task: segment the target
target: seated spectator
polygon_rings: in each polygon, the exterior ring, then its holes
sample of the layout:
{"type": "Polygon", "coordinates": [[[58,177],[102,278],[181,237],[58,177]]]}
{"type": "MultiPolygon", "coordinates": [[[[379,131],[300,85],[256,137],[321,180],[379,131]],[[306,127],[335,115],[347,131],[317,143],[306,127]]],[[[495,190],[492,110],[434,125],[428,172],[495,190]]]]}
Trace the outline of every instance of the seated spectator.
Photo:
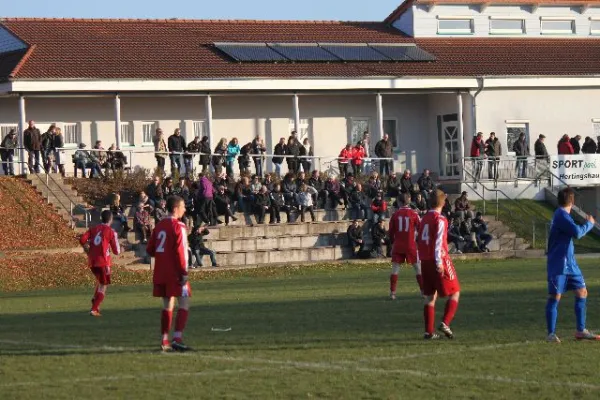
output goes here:
{"type": "MultiPolygon", "coordinates": [[[[87,168],[90,168],[91,170],[89,177],[92,178],[97,175],[101,175],[101,171],[99,166],[85,149],[86,145],[85,143],[79,143],[79,149],[75,152],[73,157],[75,162],[76,169],[81,169],[82,173],[82,177],[87,177],[87,168]]],[[[76,178],[76,171],[75,176],[76,178]]]]}
{"type": "Polygon", "coordinates": [[[265,220],[265,216],[267,212],[271,206],[270,196],[266,186],[262,186],[256,194],[254,198],[254,204],[253,204],[255,212],[257,224],[264,224],[265,220]]]}
{"type": "Polygon", "coordinates": [[[352,191],[348,197],[350,214],[350,218],[355,219],[362,219],[363,221],[367,220],[369,207],[368,205],[370,201],[369,197],[363,192],[363,186],[359,183],[353,191],[352,191]]]}
{"type": "Polygon", "coordinates": [[[593,154],[597,152],[598,148],[596,143],[590,136],[586,137],[584,143],[581,148],[581,153],[588,154],[593,154]]]}
{"type": "Polygon", "coordinates": [[[421,216],[425,215],[428,209],[427,204],[421,193],[417,193],[411,207],[416,210],[419,215],[420,216],[421,216]]]}
{"type": "Polygon", "coordinates": [[[251,157],[250,157],[252,150],[252,143],[250,142],[241,147],[239,154],[238,160],[240,175],[246,175],[250,173],[250,169],[251,157]]]}
{"type": "Polygon", "coordinates": [[[356,182],[353,173],[348,173],[344,179],[340,183],[340,191],[345,209],[348,207],[348,196],[356,187],[356,182]]]}
{"type": "Polygon", "coordinates": [[[345,178],[349,171],[350,162],[352,158],[352,144],[347,144],[341,151],[338,158],[338,165],[340,173],[340,178],[343,179],[345,178]]]}
{"type": "Polygon", "coordinates": [[[263,185],[266,186],[269,193],[273,191],[275,186],[275,183],[271,174],[266,174],[266,175],[263,181],[263,185]]]}
{"type": "Polygon", "coordinates": [[[191,198],[190,191],[186,183],[187,181],[185,178],[181,178],[173,189],[172,194],[178,196],[182,198],[186,204],[186,208],[189,206],[191,198]]]}
{"type": "Polygon", "coordinates": [[[191,233],[188,237],[188,241],[192,254],[196,258],[196,262],[190,268],[199,268],[203,267],[203,263],[202,259],[204,255],[209,255],[211,262],[213,267],[218,267],[216,256],[216,251],[206,248],[204,241],[204,236],[207,236],[210,232],[206,226],[202,226],[198,227],[194,227],[191,233]]]}
{"type": "Polygon", "coordinates": [[[327,193],[325,190],[325,183],[322,179],[320,175],[319,171],[315,170],[311,172],[311,176],[308,180],[308,185],[312,186],[317,192],[317,195],[313,196],[313,201],[315,209],[319,209],[322,203],[324,209],[327,199],[327,193]]]}
{"type": "Polygon", "coordinates": [[[445,201],[441,214],[444,215],[449,221],[452,217],[452,207],[448,198],[446,197],[445,201]]]}
{"type": "Polygon", "coordinates": [[[296,206],[296,195],[298,192],[298,187],[295,181],[293,173],[289,173],[285,175],[281,188],[284,194],[285,201],[288,206],[292,207],[292,208],[296,206]]]}
{"type": "Polygon", "coordinates": [[[472,222],[472,231],[475,235],[477,247],[479,251],[486,252],[490,252],[488,245],[493,239],[492,235],[487,232],[488,228],[486,223],[483,219],[483,216],[481,212],[478,212],[472,222]]]}
{"type": "Polygon", "coordinates": [[[414,185],[412,181],[411,171],[407,169],[404,173],[400,179],[400,193],[413,195],[413,189],[414,185]]]}
{"type": "Polygon", "coordinates": [[[381,181],[379,177],[379,173],[375,172],[373,172],[371,176],[370,176],[365,188],[365,192],[368,196],[368,197],[372,199],[376,197],[376,196],[379,192],[383,192],[383,186],[381,181]]]}
{"type": "Polygon", "coordinates": [[[250,205],[251,197],[252,193],[251,193],[249,181],[248,177],[243,176],[240,180],[235,187],[235,198],[237,202],[237,208],[239,212],[251,212],[250,205]]]}
{"type": "Polygon", "coordinates": [[[125,210],[120,201],[121,197],[118,193],[112,193],[112,200],[110,206],[110,210],[113,214],[114,220],[119,221],[122,227],[120,235],[121,238],[126,238],[127,233],[131,230],[128,224],[128,219],[125,214],[125,210]]]}
{"type": "MultiPolygon", "coordinates": [[[[327,199],[331,204],[331,209],[336,209],[338,205],[342,205],[341,194],[341,188],[340,184],[334,176],[330,176],[325,184],[325,190],[327,195],[327,199]]],[[[325,206],[327,206],[327,200],[325,206]]]]}
{"type": "Polygon", "coordinates": [[[224,216],[225,221],[225,225],[229,225],[230,219],[237,222],[237,219],[234,215],[231,208],[230,192],[229,194],[224,186],[219,186],[218,190],[214,195],[214,201],[218,217],[219,216],[224,216]]]}
{"type": "Polygon", "coordinates": [[[112,143],[108,150],[107,155],[107,162],[110,168],[113,172],[123,170],[127,164],[127,159],[121,150],[117,148],[112,143]]]}
{"type": "Polygon", "coordinates": [[[455,212],[454,217],[463,220],[466,218],[472,218],[473,216],[468,198],[466,191],[462,191],[461,195],[455,202],[455,212]]]}
{"type": "Polygon", "coordinates": [[[428,202],[431,194],[435,188],[435,184],[432,179],[430,175],[430,171],[427,169],[425,169],[420,177],[419,176],[418,182],[419,190],[425,201],[428,202]]]}
{"type": "Polygon", "coordinates": [[[145,192],[144,193],[143,191],[139,194],[137,203],[143,203],[149,213],[153,210],[154,207],[151,201],[145,192]]]}
{"type": "Polygon", "coordinates": [[[296,179],[296,183],[298,187],[302,185],[303,184],[308,184],[308,179],[306,174],[304,171],[300,171],[297,175],[296,179]]]}
{"type": "Polygon", "coordinates": [[[465,238],[461,235],[460,228],[461,223],[460,219],[454,219],[450,218],[448,225],[448,241],[454,245],[454,249],[451,249],[450,253],[457,254],[462,254],[466,243],[465,238]]]}
{"type": "Polygon", "coordinates": [[[399,196],[400,190],[400,183],[396,173],[394,171],[387,179],[387,183],[386,188],[387,196],[391,198],[396,198],[399,196]]]}
{"type": "Polygon", "coordinates": [[[281,222],[280,217],[280,212],[283,211],[286,213],[287,221],[285,222],[290,223],[291,221],[291,207],[286,204],[285,196],[282,190],[280,184],[276,184],[274,189],[270,195],[271,199],[270,220],[269,224],[279,223],[281,222]]]}
{"type": "Polygon", "coordinates": [[[460,223],[459,229],[461,236],[465,239],[465,244],[463,252],[469,252],[476,251],[477,247],[475,238],[475,234],[473,233],[472,224],[472,220],[469,216],[460,223]]]}
{"type": "Polygon", "coordinates": [[[160,199],[164,198],[162,185],[161,184],[161,178],[158,176],[154,176],[152,183],[149,184],[146,189],[146,193],[150,201],[150,204],[154,207],[160,199]]]}
{"type": "Polygon", "coordinates": [[[309,212],[313,223],[316,221],[315,212],[314,214],[313,196],[317,193],[314,188],[306,184],[302,184],[298,193],[297,192],[296,201],[299,206],[299,210],[301,219],[301,222],[305,222],[305,214],[307,210],[309,212]]]}
{"type": "Polygon", "coordinates": [[[252,175],[252,180],[250,184],[250,189],[252,194],[255,195],[259,193],[262,189],[263,185],[260,181],[260,177],[257,175],[252,175]]]}
{"type": "Polygon", "coordinates": [[[352,250],[352,256],[357,257],[359,253],[363,251],[365,244],[363,238],[363,227],[359,225],[357,220],[353,220],[350,226],[348,227],[347,232],[348,243],[352,250]],[[356,251],[356,247],[359,247],[358,251],[356,251]]]}
{"type": "Polygon", "coordinates": [[[134,220],[134,225],[137,232],[141,235],[143,244],[146,244],[150,235],[152,230],[149,209],[152,210],[148,206],[141,202],[140,202],[137,207],[134,220]]]}
{"type": "Polygon", "coordinates": [[[156,208],[155,207],[152,213],[154,218],[155,224],[155,226],[163,219],[167,216],[166,204],[166,200],[162,199],[160,199],[156,208]]]}
{"type": "Polygon", "coordinates": [[[385,245],[386,247],[386,251],[385,256],[390,258],[391,249],[390,242],[387,231],[384,226],[385,218],[380,218],[377,222],[372,229],[372,235],[373,245],[372,252],[378,257],[383,257],[384,255],[382,250],[382,246],[385,245]]]}
{"type": "Polygon", "coordinates": [[[167,177],[164,181],[164,183],[162,189],[162,198],[165,199],[173,195],[174,187],[173,183],[173,179],[171,177],[167,177]]]}
{"type": "Polygon", "coordinates": [[[92,159],[102,168],[108,169],[109,167],[108,161],[108,157],[107,153],[103,147],[101,141],[97,140],[93,148],[93,149],[98,151],[90,151],[92,159]]]}
{"type": "Polygon", "coordinates": [[[387,211],[387,203],[383,198],[382,194],[378,194],[371,204],[371,209],[373,213],[373,223],[377,224],[380,220],[384,219],[387,211]]]}

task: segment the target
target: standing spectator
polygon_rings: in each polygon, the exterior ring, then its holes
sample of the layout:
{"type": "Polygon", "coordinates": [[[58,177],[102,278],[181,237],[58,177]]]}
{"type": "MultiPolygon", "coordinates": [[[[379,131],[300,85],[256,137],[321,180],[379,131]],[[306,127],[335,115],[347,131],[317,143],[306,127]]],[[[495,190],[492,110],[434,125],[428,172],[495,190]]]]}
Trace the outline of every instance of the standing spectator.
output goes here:
{"type": "Polygon", "coordinates": [[[300,161],[303,171],[308,175],[311,171],[312,161],[313,161],[312,157],[314,156],[313,149],[308,139],[309,138],[305,138],[300,148],[300,156],[305,158],[301,158],[300,161]]]}
{"type": "Polygon", "coordinates": [[[186,146],[185,139],[181,136],[181,132],[178,127],[174,132],[175,133],[168,138],[168,148],[170,153],[171,169],[172,175],[176,169],[178,175],[180,174],[182,153],[186,150],[186,146]],[[172,154],[176,152],[178,154],[172,154]]]}
{"type": "Polygon", "coordinates": [[[586,137],[583,145],[581,149],[581,153],[588,154],[595,154],[598,150],[596,142],[590,137],[586,137]]]}
{"type": "Polygon", "coordinates": [[[463,191],[460,197],[456,199],[455,204],[455,217],[462,221],[466,218],[472,218],[473,216],[468,198],[467,192],[463,191]]]}
{"type": "Polygon", "coordinates": [[[488,245],[492,241],[493,237],[487,232],[488,228],[486,223],[483,219],[483,216],[481,212],[478,212],[472,222],[472,231],[475,235],[477,247],[480,251],[485,252],[490,252],[488,245]]]}
{"type": "Polygon", "coordinates": [[[364,173],[370,173],[371,171],[372,162],[370,158],[371,157],[370,144],[371,146],[370,136],[371,138],[369,131],[365,131],[363,134],[363,137],[361,141],[361,144],[364,149],[365,152],[364,157],[365,159],[363,163],[363,171],[367,171],[364,173]]]}
{"type": "Polygon", "coordinates": [[[209,255],[211,262],[213,267],[218,267],[216,256],[216,251],[209,249],[205,246],[204,239],[205,236],[209,235],[209,229],[205,226],[200,226],[198,227],[194,227],[192,231],[188,237],[189,246],[193,255],[196,259],[196,263],[191,268],[199,268],[203,267],[203,263],[202,258],[205,255],[209,255]]]}
{"type": "Polygon", "coordinates": [[[312,195],[316,194],[316,190],[312,187],[306,184],[302,184],[299,189],[299,191],[296,196],[296,201],[299,206],[299,210],[301,219],[301,222],[305,222],[305,214],[307,210],[310,214],[312,222],[316,221],[314,210],[313,199],[312,195]]]}
{"type": "Polygon", "coordinates": [[[454,219],[450,218],[448,224],[448,241],[454,245],[454,249],[450,249],[450,253],[457,254],[462,254],[466,243],[465,238],[461,235],[460,230],[461,221],[458,219],[454,219]]]}
{"type": "Polygon", "coordinates": [[[569,136],[566,134],[561,137],[558,143],[558,154],[561,155],[570,155],[574,154],[574,150],[572,145],[570,142],[569,136]]]}
{"type": "Polygon", "coordinates": [[[340,173],[340,179],[344,179],[349,172],[349,168],[350,162],[352,158],[353,149],[351,144],[347,144],[341,151],[338,157],[338,165],[340,173]]]}
{"type": "Polygon", "coordinates": [[[513,150],[517,157],[516,170],[518,178],[525,178],[527,174],[527,158],[530,154],[529,145],[526,140],[525,132],[521,132],[517,141],[513,145],[513,150]]]}
{"type": "Polygon", "coordinates": [[[231,209],[230,198],[230,193],[227,193],[226,187],[222,185],[218,187],[218,191],[214,196],[215,207],[216,206],[217,215],[224,216],[225,221],[225,225],[229,225],[230,219],[237,222],[237,218],[234,215],[231,209]]]}
{"type": "Polygon", "coordinates": [[[159,176],[155,176],[150,184],[146,188],[146,193],[149,200],[149,204],[154,208],[159,201],[159,200],[164,199],[163,190],[161,183],[161,179],[159,176]]]}
{"type": "Polygon", "coordinates": [[[270,219],[269,223],[272,224],[281,222],[280,217],[280,212],[283,211],[286,213],[287,223],[293,222],[291,220],[291,208],[286,205],[285,197],[280,184],[276,184],[274,190],[270,193],[271,202],[270,215],[270,219]]]}
{"type": "Polygon", "coordinates": [[[359,182],[354,190],[352,190],[348,197],[349,206],[350,214],[350,218],[355,219],[362,219],[363,221],[367,220],[369,207],[368,204],[370,200],[363,191],[362,185],[359,182]]]}
{"type": "Polygon", "coordinates": [[[61,128],[56,128],[56,133],[54,136],[53,147],[54,151],[55,165],[55,172],[59,172],[65,178],[65,169],[66,155],[63,149],[64,145],[64,139],[61,128]]]}
{"type": "Polygon", "coordinates": [[[376,257],[383,257],[384,255],[382,250],[382,246],[385,245],[386,249],[385,257],[389,257],[391,252],[390,240],[387,232],[384,226],[385,218],[380,218],[373,227],[372,230],[373,249],[372,250],[376,257]]]}
{"type": "Polygon", "coordinates": [[[155,156],[157,163],[157,167],[159,170],[159,174],[164,176],[165,170],[165,161],[168,155],[168,148],[164,138],[164,134],[161,128],[156,128],[156,134],[153,139],[154,146],[155,156]]]}
{"type": "Polygon", "coordinates": [[[166,204],[166,200],[164,199],[160,199],[156,208],[155,207],[152,213],[154,218],[155,226],[163,219],[167,216],[166,204]]]}
{"type": "MultiPolygon", "coordinates": [[[[341,197],[342,199],[341,192],[341,187],[339,182],[331,175],[325,183],[325,190],[327,194],[327,200],[331,201],[331,208],[336,209],[338,205],[342,204],[341,197]]],[[[324,206],[327,207],[327,201],[324,206]]]]}
{"type": "Polygon", "coordinates": [[[138,205],[137,210],[135,214],[134,222],[135,228],[142,238],[141,243],[146,244],[151,233],[150,213],[147,206],[143,203],[139,202],[138,205]]]}
{"type": "Polygon", "coordinates": [[[347,232],[348,243],[351,249],[352,249],[352,253],[353,257],[357,257],[364,249],[365,244],[363,238],[363,227],[359,225],[357,220],[353,220],[350,226],[348,227],[347,232]],[[359,247],[358,253],[356,250],[356,247],[359,247]]]}
{"type": "Polygon", "coordinates": [[[580,154],[581,150],[580,142],[581,138],[581,136],[579,135],[577,135],[569,140],[573,148],[573,154],[580,154]]]}
{"type": "MultiPolygon", "coordinates": [[[[376,144],[375,149],[375,153],[376,157],[381,158],[392,158],[393,154],[393,149],[391,141],[389,139],[389,135],[386,133],[380,141],[376,144]]],[[[391,160],[379,160],[380,170],[380,176],[387,176],[391,173],[392,169],[393,161],[391,160]]]]}
{"type": "Polygon", "coordinates": [[[262,178],[263,174],[263,163],[264,155],[266,152],[266,147],[263,140],[260,136],[256,136],[251,145],[252,147],[252,152],[256,175],[262,178]]]}
{"type": "Polygon", "coordinates": [[[223,167],[226,167],[227,163],[227,158],[228,148],[227,139],[223,137],[219,142],[215,148],[214,152],[214,156],[212,158],[212,163],[215,170],[215,174],[218,175],[221,173],[223,167]]]}
{"type": "Polygon", "coordinates": [[[281,168],[283,161],[283,156],[287,154],[287,146],[284,138],[282,137],[279,142],[274,148],[274,156],[280,156],[278,157],[273,157],[272,162],[274,166],[276,176],[279,178],[281,177],[281,168]]]}
{"type": "Polygon", "coordinates": [[[54,137],[56,126],[55,124],[51,124],[47,131],[41,135],[41,154],[43,163],[43,167],[46,173],[50,173],[53,155],[53,147],[54,137]]]}
{"type": "Polygon", "coordinates": [[[360,140],[352,150],[352,161],[353,172],[354,176],[358,177],[362,174],[363,170],[363,162],[366,155],[362,140],[361,142],[360,140]]]}
{"type": "Polygon", "coordinates": [[[238,139],[234,137],[229,143],[227,147],[226,165],[226,169],[227,175],[233,178],[234,174],[233,166],[236,159],[240,153],[241,149],[238,143],[238,139]]]}
{"type": "Polygon", "coordinates": [[[286,155],[291,156],[287,158],[288,169],[292,174],[297,174],[299,170],[299,160],[298,158],[300,154],[300,146],[295,137],[291,136],[288,140],[287,146],[286,155]]]}
{"type": "Polygon", "coordinates": [[[320,204],[323,204],[324,209],[327,199],[327,193],[325,190],[325,183],[322,179],[318,170],[313,170],[311,176],[308,181],[308,184],[314,188],[318,192],[317,197],[313,198],[316,210],[320,208],[320,204]]]}
{"type": "Polygon", "coordinates": [[[473,160],[474,179],[479,181],[483,165],[483,160],[485,156],[485,144],[483,140],[483,132],[478,132],[476,136],[472,141],[470,155],[473,160]]]}
{"type": "Polygon", "coordinates": [[[540,134],[534,145],[534,150],[536,158],[536,160],[546,160],[546,162],[549,158],[549,155],[545,144],[544,141],[546,137],[542,134],[540,134]]]}
{"type": "Polygon", "coordinates": [[[201,173],[205,173],[209,170],[210,158],[211,150],[208,136],[203,136],[200,142],[199,151],[201,154],[199,158],[199,164],[202,168],[201,173]]]}
{"type": "Polygon", "coordinates": [[[412,181],[411,171],[407,169],[408,170],[405,170],[401,178],[400,179],[400,193],[404,194],[408,193],[412,196],[414,194],[413,191],[414,185],[412,181]]]}
{"type": "Polygon", "coordinates": [[[238,161],[240,173],[240,175],[246,175],[250,173],[250,159],[251,159],[250,155],[252,151],[252,144],[253,143],[249,142],[240,148],[240,152],[238,157],[238,161]]]}
{"type": "Polygon", "coordinates": [[[193,159],[194,155],[200,152],[201,148],[200,138],[197,135],[187,146],[184,156],[184,163],[186,174],[185,176],[189,179],[192,179],[194,175],[193,172],[194,167],[193,166],[193,159]]]}
{"type": "Polygon", "coordinates": [[[6,137],[2,141],[0,145],[0,153],[4,174],[6,175],[15,176],[14,167],[14,158],[15,150],[17,146],[17,139],[15,130],[11,129],[6,137]]]}
{"type": "Polygon", "coordinates": [[[498,166],[500,158],[502,154],[502,150],[500,142],[496,136],[495,132],[491,132],[489,137],[485,144],[486,154],[488,158],[488,178],[494,180],[498,178],[498,166]]]}
{"type": "Polygon", "coordinates": [[[253,205],[255,210],[256,220],[257,224],[264,224],[265,220],[265,216],[267,212],[271,206],[271,202],[269,194],[266,186],[261,186],[259,190],[255,195],[253,205]]]}
{"type": "Polygon", "coordinates": [[[25,148],[28,152],[28,167],[30,173],[40,173],[41,135],[39,129],[35,125],[35,121],[31,120],[27,129],[23,133],[23,144],[25,148]]]}
{"type": "Polygon", "coordinates": [[[376,223],[384,219],[387,211],[387,203],[383,197],[382,194],[378,194],[371,204],[371,209],[373,213],[373,222],[376,223]]]}
{"type": "Polygon", "coordinates": [[[207,174],[200,174],[200,178],[198,182],[195,206],[196,221],[195,224],[199,225],[203,223],[214,225],[217,223],[217,216],[213,215],[214,195],[214,186],[208,178],[207,174]]]}
{"type": "Polygon", "coordinates": [[[423,173],[419,178],[417,182],[419,187],[420,194],[422,195],[425,202],[428,203],[430,197],[432,193],[435,189],[435,184],[432,179],[430,175],[430,169],[424,169],[423,173]]]}

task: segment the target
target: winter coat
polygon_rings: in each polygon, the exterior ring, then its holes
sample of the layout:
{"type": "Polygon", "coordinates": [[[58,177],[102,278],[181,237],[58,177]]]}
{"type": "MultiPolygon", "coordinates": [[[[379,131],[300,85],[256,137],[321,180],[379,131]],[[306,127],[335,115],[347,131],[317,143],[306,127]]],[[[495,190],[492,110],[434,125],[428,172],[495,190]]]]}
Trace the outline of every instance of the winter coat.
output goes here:
{"type": "Polygon", "coordinates": [[[174,134],[168,138],[168,146],[169,152],[184,152],[186,149],[185,139],[180,135],[178,136],[174,134]]]}
{"type": "Polygon", "coordinates": [[[494,140],[490,139],[486,140],[485,145],[487,146],[486,149],[486,155],[489,157],[500,157],[502,154],[502,149],[501,144],[497,137],[493,139],[494,140]]]}
{"type": "Polygon", "coordinates": [[[573,149],[573,154],[580,154],[581,150],[581,147],[579,141],[574,137],[575,138],[571,138],[570,141],[569,141],[573,149]]]}
{"type": "MultiPolygon", "coordinates": [[[[274,148],[274,155],[286,155],[287,153],[287,145],[285,144],[278,143],[274,148]]],[[[284,158],[280,157],[273,157],[271,161],[275,164],[282,164],[284,158]]]]}
{"type": "Polygon", "coordinates": [[[29,151],[41,151],[41,139],[42,141],[40,130],[34,127],[35,128],[27,128],[23,133],[23,140],[25,149],[29,151]]]}
{"type": "Polygon", "coordinates": [[[352,148],[350,149],[343,148],[340,153],[339,156],[339,163],[346,164],[348,164],[352,158],[353,154],[353,150],[352,148]]]}
{"type": "Polygon", "coordinates": [[[384,227],[383,227],[378,224],[376,224],[372,229],[372,233],[371,231],[373,242],[377,244],[381,244],[383,240],[387,237],[387,233],[384,227]]]}
{"type": "Polygon", "coordinates": [[[333,180],[328,180],[325,184],[325,190],[326,190],[331,193],[337,194],[339,195],[341,189],[339,181],[333,180]]]}
{"type": "Polygon", "coordinates": [[[308,184],[314,188],[319,192],[324,189],[324,185],[325,187],[323,180],[320,178],[315,178],[311,177],[308,181],[308,184]]]}
{"type": "Polygon", "coordinates": [[[270,207],[271,205],[270,197],[268,193],[257,193],[255,196],[255,206],[263,208],[266,207],[270,207]]]}
{"type": "Polygon", "coordinates": [[[430,191],[435,189],[435,185],[431,176],[429,176],[421,175],[421,176],[418,180],[419,189],[422,191],[430,191]]]}
{"type": "Polygon", "coordinates": [[[214,197],[214,201],[218,212],[222,214],[224,214],[226,211],[230,206],[231,201],[228,193],[224,192],[223,194],[219,193],[215,193],[214,197]]]}
{"type": "Polygon", "coordinates": [[[530,152],[529,147],[529,145],[526,140],[522,139],[524,140],[517,140],[513,145],[513,150],[515,153],[517,157],[524,157],[529,156],[530,152]]]}
{"type": "Polygon", "coordinates": [[[188,244],[191,250],[193,250],[205,248],[204,240],[204,236],[208,235],[209,234],[209,230],[205,228],[199,232],[201,233],[197,233],[197,229],[194,229],[190,235],[188,235],[188,244]]]}
{"type": "Polygon", "coordinates": [[[250,154],[252,150],[252,146],[251,143],[247,143],[247,144],[241,147],[238,158],[238,163],[241,169],[242,168],[249,168],[250,164],[250,154]]]}
{"type": "Polygon", "coordinates": [[[53,138],[54,134],[50,131],[48,131],[41,135],[41,149],[44,150],[51,150],[53,147],[53,142],[54,142],[53,138]]]}
{"type": "Polygon", "coordinates": [[[403,193],[412,193],[414,185],[412,181],[412,177],[408,177],[402,176],[400,179],[400,192],[403,193]]]}
{"type": "Polygon", "coordinates": [[[186,151],[191,154],[189,154],[183,156],[187,159],[193,159],[193,154],[196,153],[200,152],[200,142],[191,141],[187,146],[186,151]]]}
{"type": "Polygon", "coordinates": [[[199,160],[199,164],[202,165],[208,165],[210,162],[210,155],[211,151],[209,142],[208,141],[202,142],[202,140],[200,143],[200,147],[199,152],[202,153],[199,160]]]}
{"type": "MultiPolygon", "coordinates": [[[[304,156],[313,157],[314,155],[312,146],[309,145],[308,148],[306,146],[302,145],[300,147],[300,156],[302,157],[304,156]]],[[[312,159],[306,159],[302,160],[305,161],[312,162],[312,159]]],[[[304,172],[309,172],[307,171],[306,171],[304,172]]]]}
{"type": "Polygon", "coordinates": [[[479,139],[475,137],[472,142],[471,147],[470,156],[479,158],[484,156],[485,148],[485,144],[483,140],[484,139],[479,139]]]}
{"type": "Polygon", "coordinates": [[[389,139],[386,141],[382,139],[378,142],[377,143],[375,147],[375,155],[380,158],[391,158],[393,149],[391,141],[389,139]]]}
{"type": "Polygon", "coordinates": [[[537,158],[547,158],[548,156],[548,152],[546,147],[544,143],[539,139],[535,142],[534,147],[534,151],[537,158]]]}
{"type": "Polygon", "coordinates": [[[358,146],[353,148],[352,153],[352,164],[355,165],[361,165],[363,164],[363,160],[365,157],[365,150],[363,146],[358,146]]]}
{"type": "Polygon", "coordinates": [[[271,204],[273,205],[281,208],[281,207],[285,206],[285,199],[283,193],[284,192],[272,192],[270,196],[271,200],[271,204]]]}
{"type": "Polygon", "coordinates": [[[590,138],[589,140],[585,141],[581,149],[581,152],[587,154],[591,154],[596,153],[598,149],[596,143],[593,139],[590,138]]]}
{"type": "Polygon", "coordinates": [[[77,150],[74,154],[75,161],[84,165],[86,165],[91,162],[91,158],[88,152],[84,150],[77,150]]]}
{"type": "Polygon", "coordinates": [[[135,216],[134,221],[136,225],[140,227],[149,226],[150,224],[150,215],[148,211],[144,209],[140,210],[138,210],[135,214],[135,216]]]}
{"type": "Polygon", "coordinates": [[[381,214],[387,211],[387,202],[383,199],[376,199],[378,198],[374,199],[371,205],[371,210],[375,213],[381,214]]]}
{"type": "Polygon", "coordinates": [[[574,154],[574,150],[571,144],[568,139],[561,139],[558,144],[558,154],[561,155],[569,155],[574,154]]]}
{"type": "Polygon", "coordinates": [[[302,206],[306,207],[313,206],[313,200],[312,195],[317,193],[315,189],[310,186],[307,186],[307,191],[305,192],[299,192],[296,196],[296,200],[299,205],[302,206]]]}
{"type": "Polygon", "coordinates": [[[160,138],[156,135],[153,139],[155,150],[155,157],[166,158],[167,156],[166,152],[167,154],[168,149],[166,144],[163,138],[158,139],[160,138]]]}
{"type": "Polygon", "coordinates": [[[204,176],[200,179],[199,184],[199,192],[200,196],[204,199],[213,199],[215,194],[214,186],[213,185],[211,181],[205,176],[204,176]]]}
{"type": "Polygon", "coordinates": [[[470,209],[470,205],[468,199],[464,199],[461,197],[460,197],[456,199],[455,204],[455,211],[465,211],[470,209]]]}
{"type": "Polygon", "coordinates": [[[239,145],[229,144],[227,147],[226,155],[227,153],[226,160],[227,162],[231,162],[235,160],[238,155],[239,155],[241,150],[239,145]]]}
{"type": "Polygon", "coordinates": [[[155,221],[156,224],[167,216],[167,210],[159,207],[156,207],[153,212],[155,221]]]}
{"type": "Polygon", "coordinates": [[[363,228],[360,226],[354,227],[351,224],[347,230],[347,235],[350,242],[355,242],[363,239],[363,228]]]}
{"type": "Polygon", "coordinates": [[[266,146],[255,139],[252,141],[251,148],[251,152],[254,156],[253,157],[254,160],[260,160],[262,155],[266,152],[266,146]]]}
{"type": "Polygon", "coordinates": [[[12,153],[13,153],[17,146],[17,139],[16,135],[12,134],[14,135],[7,135],[2,141],[0,145],[3,149],[0,151],[8,151],[12,153]]]}
{"type": "Polygon", "coordinates": [[[388,178],[387,185],[387,192],[388,196],[393,197],[395,197],[399,195],[400,182],[395,174],[388,178]]]}
{"type": "Polygon", "coordinates": [[[292,180],[284,180],[282,183],[281,187],[283,192],[286,193],[296,193],[298,190],[297,183],[292,180]]]}
{"type": "Polygon", "coordinates": [[[214,151],[214,155],[212,159],[213,166],[218,167],[223,166],[224,162],[225,164],[226,156],[228,151],[228,147],[227,146],[221,147],[222,146],[217,146],[214,151]]]}

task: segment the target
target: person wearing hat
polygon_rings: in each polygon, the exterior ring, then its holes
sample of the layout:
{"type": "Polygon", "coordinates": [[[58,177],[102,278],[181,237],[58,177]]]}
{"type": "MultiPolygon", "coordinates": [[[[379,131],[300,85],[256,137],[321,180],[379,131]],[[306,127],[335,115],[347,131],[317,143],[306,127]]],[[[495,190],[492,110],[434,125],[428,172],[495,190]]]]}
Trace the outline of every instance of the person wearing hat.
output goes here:
{"type": "Polygon", "coordinates": [[[3,170],[5,175],[13,176],[15,175],[13,162],[15,150],[17,146],[17,139],[15,130],[11,129],[6,137],[2,141],[0,145],[0,155],[2,163],[3,170]]]}
{"type": "MultiPolygon", "coordinates": [[[[78,146],[78,150],[74,153],[73,157],[75,166],[75,177],[77,177],[77,169],[82,169],[82,177],[87,177],[86,169],[92,165],[91,159],[89,153],[85,150],[86,144],[81,142],[78,146]]],[[[93,173],[90,173],[90,179],[93,175],[93,173]]]]}
{"type": "Polygon", "coordinates": [[[378,221],[372,228],[371,234],[373,242],[372,253],[378,257],[383,257],[384,255],[382,250],[382,246],[385,245],[386,249],[385,257],[390,257],[391,249],[388,233],[385,228],[385,218],[381,217],[378,221]]]}

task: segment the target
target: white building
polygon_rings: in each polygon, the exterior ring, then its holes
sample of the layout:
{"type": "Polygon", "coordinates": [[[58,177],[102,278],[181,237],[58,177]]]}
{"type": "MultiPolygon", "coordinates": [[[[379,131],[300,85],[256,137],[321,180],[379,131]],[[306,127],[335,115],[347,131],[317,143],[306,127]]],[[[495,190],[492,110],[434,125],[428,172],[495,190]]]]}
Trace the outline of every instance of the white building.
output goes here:
{"type": "MultiPolygon", "coordinates": [[[[384,131],[393,138],[396,170],[430,168],[444,179],[455,180],[461,177],[461,157],[468,154],[474,131],[497,132],[505,152],[519,132],[526,132],[531,148],[539,133],[546,134],[549,153],[556,152],[556,143],[563,134],[600,137],[600,33],[600,0],[407,0],[382,22],[226,21],[175,20],[0,19],[0,130],[3,135],[32,118],[43,131],[51,122],[63,127],[69,146],[102,140],[105,147],[118,142],[125,151],[129,148],[152,150],[151,136],[158,126],[169,135],[178,126],[189,143],[195,135],[209,135],[212,148],[221,137],[238,137],[242,145],[257,135],[264,136],[269,150],[293,129],[310,138],[316,155],[335,157],[347,142],[355,142],[366,129],[373,133],[371,149],[384,131]]],[[[153,154],[135,155],[132,163],[150,167],[155,165],[153,154]]]]}

